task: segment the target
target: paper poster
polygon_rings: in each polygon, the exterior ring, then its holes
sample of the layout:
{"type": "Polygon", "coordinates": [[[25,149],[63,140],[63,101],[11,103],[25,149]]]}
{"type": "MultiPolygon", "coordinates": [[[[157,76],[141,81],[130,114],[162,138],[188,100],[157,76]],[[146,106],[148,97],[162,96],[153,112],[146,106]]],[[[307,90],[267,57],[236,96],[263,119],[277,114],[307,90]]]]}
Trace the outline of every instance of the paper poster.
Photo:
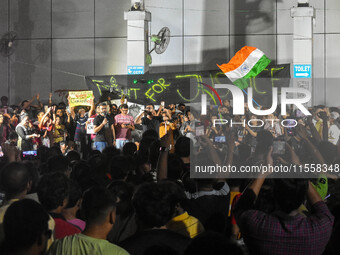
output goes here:
{"type": "Polygon", "coordinates": [[[86,133],[89,134],[95,134],[94,130],[94,126],[93,124],[94,118],[88,118],[87,125],[87,129],[86,133]]]}
{"type": "Polygon", "coordinates": [[[93,102],[94,97],[93,95],[93,91],[70,91],[69,94],[69,105],[70,107],[74,107],[79,105],[86,106],[91,106],[93,102]]]}

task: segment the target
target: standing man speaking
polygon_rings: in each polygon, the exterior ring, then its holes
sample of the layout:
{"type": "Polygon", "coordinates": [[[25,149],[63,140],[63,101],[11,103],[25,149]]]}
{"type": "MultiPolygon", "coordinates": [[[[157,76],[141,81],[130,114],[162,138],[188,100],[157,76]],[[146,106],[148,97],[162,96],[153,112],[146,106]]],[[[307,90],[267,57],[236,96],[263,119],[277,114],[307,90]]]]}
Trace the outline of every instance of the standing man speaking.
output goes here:
{"type": "Polygon", "coordinates": [[[93,122],[94,127],[94,131],[96,134],[96,136],[94,140],[95,148],[101,152],[111,143],[111,140],[113,136],[113,145],[115,145],[116,136],[115,135],[114,122],[113,118],[108,115],[107,112],[107,107],[106,103],[100,103],[99,106],[99,112],[97,116],[95,118],[93,122]],[[109,134],[111,134],[112,131],[112,136],[109,134]]]}

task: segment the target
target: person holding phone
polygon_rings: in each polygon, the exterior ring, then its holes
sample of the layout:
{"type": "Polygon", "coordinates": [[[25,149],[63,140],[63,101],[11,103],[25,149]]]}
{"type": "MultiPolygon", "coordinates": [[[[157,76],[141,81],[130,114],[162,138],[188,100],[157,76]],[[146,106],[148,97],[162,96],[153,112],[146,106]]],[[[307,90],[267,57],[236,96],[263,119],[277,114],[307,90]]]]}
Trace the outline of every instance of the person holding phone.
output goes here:
{"type": "Polygon", "coordinates": [[[283,133],[278,120],[278,117],[273,114],[270,114],[265,118],[271,121],[265,122],[264,129],[270,131],[274,138],[275,138],[282,135],[283,133]]]}
{"type": "Polygon", "coordinates": [[[126,143],[131,141],[131,131],[135,130],[134,121],[133,117],[132,116],[128,114],[128,105],[126,104],[122,104],[120,108],[121,112],[120,114],[116,115],[114,119],[116,132],[116,148],[121,149],[123,148],[126,143]]]}
{"type": "Polygon", "coordinates": [[[151,129],[152,130],[156,131],[159,135],[159,126],[162,121],[162,117],[160,116],[159,115],[161,111],[161,106],[157,113],[156,110],[155,112],[154,105],[151,103],[150,103],[145,106],[145,110],[136,118],[135,123],[136,124],[142,124],[143,132],[144,132],[151,129]]]}
{"type": "Polygon", "coordinates": [[[199,117],[199,113],[197,112],[193,109],[188,109],[186,112],[186,116],[188,117],[188,121],[184,131],[185,136],[193,140],[194,146],[197,147],[195,146],[199,147],[199,144],[197,140],[196,133],[196,127],[200,125],[201,124],[199,120],[197,120],[199,117]]]}
{"type": "Polygon", "coordinates": [[[215,137],[222,136],[223,132],[222,127],[221,125],[214,125],[215,121],[219,118],[215,115],[211,116],[211,119],[209,127],[206,130],[206,135],[210,138],[214,140],[215,140],[215,137]]]}
{"type": "MultiPolygon", "coordinates": [[[[283,178],[275,178],[273,181],[273,196],[276,202],[276,210],[272,213],[268,213],[253,207],[259,195],[266,178],[272,173],[268,171],[261,174],[249,184],[240,197],[235,206],[234,211],[235,218],[243,236],[245,242],[249,250],[256,251],[256,254],[322,254],[331,236],[334,217],[310,181],[300,178],[291,179],[283,178]],[[302,215],[298,210],[301,204],[305,202],[306,196],[311,209],[307,217],[302,215]]],[[[272,148],[271,146],[265,158],[265,164],[273,167],[272,148]]],[[[299,161],[296,154],[292,152],[295,159],[299,161]]]]}
{"type": "Polygon", "coordinates": [[[21,121],[17,126],[15,130],[19,137],[18,143],[18,147],[23,151],[28,151],[33,150],[33,144],[32,139],[33,139],[41,136],[38,134],[33,134],[32,126],[29,121],[30,120],[28,115],[24,113],[24,114],[21,115],[21,121]]]}

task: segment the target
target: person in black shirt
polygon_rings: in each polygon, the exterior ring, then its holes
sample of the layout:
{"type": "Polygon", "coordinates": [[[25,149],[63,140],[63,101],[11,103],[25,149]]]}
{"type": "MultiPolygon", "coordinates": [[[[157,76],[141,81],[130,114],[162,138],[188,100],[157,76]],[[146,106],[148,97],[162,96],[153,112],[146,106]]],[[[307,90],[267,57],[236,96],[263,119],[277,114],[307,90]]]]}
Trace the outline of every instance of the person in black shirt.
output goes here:
{"type": "Polygon", "coordinates": [[[254,115],[250,115],[250,117],[247,121],[247,125],[246,123],[245,128],[246,133],[244,143],[252,147],[252,152],[256,151],[255,150],[255,148],[257,144],[257,139],[256,139],[258,132],[259,132],[264,128],[260,126],[262,125],[261,124],[258,118],[254,115]],[[250,125],[252,126],[249,126],[250,125]]]}
{"type": "Polygon", "coordinates": [[[144,113],[143,111],[136,119],[135,122],[137,124],[142,124],[143,130],[144,133],[147,130],[153,130],[157,132],[158,135],[159,133],[159,125],[163,120],[162,121],[162,116],[159,116],[160,111],[159,110],[157,114],[152,103],[146,105],[144,113]]]}
{"type": "Polygon", "coordinates": [[[40,101],[40,95],[38,92],[29,102],[28,100],[24,100],[21,104],[21,108],[22,108],[21,114],[27,114],[31,120],[34,120],[34,117],[37,115],[35,111],[43,108],[43,104],[40,101]],[[33,105],[32,102],[36,99],[38,103],[38,105],[33,105]]]}
{"type": "Polygon", "coordinates": [[[184,103],[179,103],[177,107],[177,109],[183,113],[185,112],[185,109],[186,107],[184,103]]]}
{"type": "Polygon", "coordinates": [[[152,253],[153,254],[166,254],[165,252],[173,251],[169,254],[182,254],[190,242],[190,238],[169,230],[165,226],[175,214],[175,210],[178,202],[173,199],[173,195],[169,193],[167,186],[163,183],[147,183],[142,185],[141,185],[134,195],[132,201],[135,211],[137,217],[137,221],[139,225],[139,231],[129,238],[120,243],[119,245],[128,251],[132,255],[152,254],[150,251],[161,247],[165,250],[152,253]]]}
{"type": "Polygon", "coordinates": [[[113,118],[108,115],[107,114],[107,106],[104,102],[99,105],[99,113],[95,118],[93,122],[94,127],[94,131],[96,134],[96,138],[95,136],[94,142],[96,149],[102,152],[108,145],[113,138],[113,145],[115,145],[115,135],[114,122],[113,118]]]}

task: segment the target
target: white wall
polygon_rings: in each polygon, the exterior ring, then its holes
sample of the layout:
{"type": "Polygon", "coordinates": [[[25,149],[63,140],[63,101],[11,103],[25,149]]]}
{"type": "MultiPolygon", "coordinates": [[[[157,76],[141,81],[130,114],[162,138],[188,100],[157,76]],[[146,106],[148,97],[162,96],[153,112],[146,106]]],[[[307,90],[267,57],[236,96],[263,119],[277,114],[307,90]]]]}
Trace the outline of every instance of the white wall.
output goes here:
{"type": "MultiPolygon", "coordinates": [[[[15,54],[7,58],[0,56],[0,95],[10,95],[11,103],[16,103],[31,96],[40,91],[42,99],[47,98],[49,92],[61,89],[85,89],[84,76],[93,75],[126,74],[126,22],[123,17],[123,12],[129,9],[130,0],[0,0],[0,36],[10,29],[18,32],[18,44],[15,54]]],[[[146,0],[146,7],[152,14],[151,33],[156,33],[164,26],[168,26],[173,34],[167,52],[161,55],[153,54],[153,65],[150,72],[165,72],[216,69],[216,63],[226,62],[238,50],[245,45],[258,47],[277,63],[290,63],[292,59],[292,34],[293,24],[290,15],[290,7],[297,4],[295,0],[146,0]]],[[[309,0],[316,9],[316,25],[314,29],[314,68],[315,84],[314,95],[317,103],[325,103],[338,106],[338,79],[340,75],[340,49],[339,45],[340,37],[340,0],[309,0]]]]}

